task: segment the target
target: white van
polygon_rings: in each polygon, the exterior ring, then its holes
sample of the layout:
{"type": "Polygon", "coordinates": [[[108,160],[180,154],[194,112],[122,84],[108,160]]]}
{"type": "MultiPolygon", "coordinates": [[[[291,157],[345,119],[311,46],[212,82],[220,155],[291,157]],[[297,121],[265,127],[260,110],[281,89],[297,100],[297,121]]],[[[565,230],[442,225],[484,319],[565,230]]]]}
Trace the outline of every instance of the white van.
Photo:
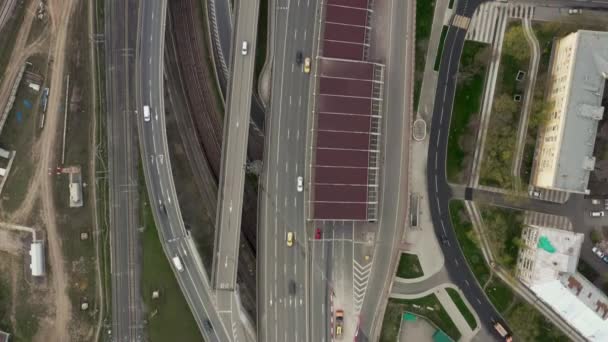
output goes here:
{"type": "Polygon", "coordinates": [[[243,41],[242,44],[242,55],[247,55],[248,51],[248,43],[247,41],[243,41]]]}
{"type": "Polygon", "coordinates": [[[176,256],[172,258],[173,263],[178,272],[182,272],[184,270],[183,265],[179,256],[176,255],[176,256]]]}

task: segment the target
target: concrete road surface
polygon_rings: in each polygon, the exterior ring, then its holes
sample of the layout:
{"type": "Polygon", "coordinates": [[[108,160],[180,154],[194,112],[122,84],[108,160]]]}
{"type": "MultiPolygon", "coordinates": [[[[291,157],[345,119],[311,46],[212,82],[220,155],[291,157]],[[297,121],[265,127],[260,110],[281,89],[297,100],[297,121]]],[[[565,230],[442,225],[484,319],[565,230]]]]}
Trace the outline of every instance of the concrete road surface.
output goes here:
{"type": "Polygon", "coordinates": [[[272,2],[275,29],[273,33],[274,47],[272,66],[272,94],[269,115],[267,119],[263,174],[261,176],[258,249],[258,341],[311,341],[310,317],[319,313],[308,314],[309,292],[307,254],[309,250],[308,242],[312,234],[311,228],[307,231],[305,221],[305,194],[308,190],[308,175],[305,160],[307,126],[309,118],[312,114],[309,105],[309,88],[313,75],[304,73],[302,66],[296,63],[296,52],[301,51],[304,57],[312,57],[312,64],[316,63],[313,54],[314,28],[316,8],[320,2],[304,0],[276,0],[272,2]],[[285,242],[288,231],[294,234],[294,245],[289,248],[285,242]],[[304,180],[304,192],[297,192],[297,179],[300,175],[304,180]]]}
{"type": "Polygon", "coordinates": [[[232,74],[227,100],[226,112],[224,126],[221,169],[218,190],[218,208],[216,220],[215,254],[212,273],[214,288],[218,290],[234,290],[236,285],[239,246],[242,212],[247,145],[255,60],[257,16],[260,1],[254,0],[237,0],[235,30],[231,68],[232,74]]]}
{"type": "Polygon", "coordinates": [[[138,1],[105,1],[106,73],[106,87],[108,115],[108,148],[110,203],[110,233],[112,296],[112,324],[111,335],[113,341],[141,341],[143,337],[143,322],[140,279],[141,264],[140,259],[140,241],[138,233],[139,224],[137,158],[134,114],[136,105],[132,100],[135,88],[133,83],[137,27],[137,21],[138,1]]]}
{"type": "Polygon", "coordinates": [[[136,82],[137,121],[140,143],[140,149],[148,193],[161,243],[170,262],[173,257],[179,257],[183,265],[183,271],[174,270],[179,284],[200,330],[206,341],[234,341],[233,329],[224,326],[214,305],[215,298],[193,240],[185,229],[175,191],[168,150],[164,111],[163,62],[164,35],[167,4],[165,0],[142,1],[139,16],[136,82]],[[150,106],[151,117],[148,122],[143,119],[143,105],[150,106]]]}

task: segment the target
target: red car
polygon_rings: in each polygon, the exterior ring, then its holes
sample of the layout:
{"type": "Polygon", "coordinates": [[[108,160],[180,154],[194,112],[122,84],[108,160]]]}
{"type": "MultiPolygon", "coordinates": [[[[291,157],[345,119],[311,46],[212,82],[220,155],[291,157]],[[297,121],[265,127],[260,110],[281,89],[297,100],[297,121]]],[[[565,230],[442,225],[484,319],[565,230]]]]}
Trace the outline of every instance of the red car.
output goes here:
{"type": "Polygon", "coordinates": [[[315,233],[315,239],[320,239],[322,238],[322,234],[320,228],[316,228],[315,233]]]}

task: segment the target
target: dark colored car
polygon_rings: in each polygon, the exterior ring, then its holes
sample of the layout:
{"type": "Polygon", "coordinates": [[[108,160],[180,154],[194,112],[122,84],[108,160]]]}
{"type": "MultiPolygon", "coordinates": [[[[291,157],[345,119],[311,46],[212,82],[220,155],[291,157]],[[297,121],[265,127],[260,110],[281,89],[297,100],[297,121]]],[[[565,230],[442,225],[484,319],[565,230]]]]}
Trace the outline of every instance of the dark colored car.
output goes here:
{"type": "Polygon", "coordinates": [[[213,327],[211,323],[208,319],[206,319],[202,322],[204,322],[204,326],[207,331],[213,331],[213,327]]]}
{"type": "Polygon", "coordinates": [[[296,56],[296,62],[299,66],[300,65],[303,63],[303,53],[301,51],[297,51],[296,56]]]}
{"type": "Polygon", "coordinates": [[[296,294],[297,286],[296,282],[294,280],[290,280],[289,285],[289,293],[290,295],[294,295],[296,294]]]}
{"type": "Polygon", "coordinates": [[[316,228],[315,233],[315,239],[320,239],[322,238],[322,234],[320,228],[316,228]]]}

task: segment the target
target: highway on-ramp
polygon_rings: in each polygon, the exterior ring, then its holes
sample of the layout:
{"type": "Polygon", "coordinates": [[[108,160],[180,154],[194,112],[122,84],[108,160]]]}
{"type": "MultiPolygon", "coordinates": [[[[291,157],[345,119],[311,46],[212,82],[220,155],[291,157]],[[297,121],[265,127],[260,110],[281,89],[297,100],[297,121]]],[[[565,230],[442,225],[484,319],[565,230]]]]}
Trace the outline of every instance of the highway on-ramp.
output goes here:
{"type": "Polygon", "coordinates": [[[255,62],[255,51],[257,27],[257,13],[259,6],[259,0],[239,0],[236,12],[235,34],[231,67],[232,75],[229,85],[224,126],[221,167],[218,191],[218,205],[216,223],[215,253],[212,273],[214,289],[234,291],[236,284],[244,186],[249,119],[253,81],[253,70],[255,62]]]}
{"type": "Polygon", "coordinates": [[[206,341],[232,341],[232,335],[224,326],[214,305],[215,298],[194,242],[185,228],[177,200],[168,149],[164,112],[163,57],[166,11],[167,4],[165,0],[142,1],[139,16],[136,80],[137,123],[139,135],[141,158],[150,202],[162,246],[169,260],[177,255],[183,263],[183,271],[179,272],[174,267],[175,275],[200,330],[206,341]],[[143,105],[150,105],[151,117],[147,123],[143,118],[143,105]]]}

